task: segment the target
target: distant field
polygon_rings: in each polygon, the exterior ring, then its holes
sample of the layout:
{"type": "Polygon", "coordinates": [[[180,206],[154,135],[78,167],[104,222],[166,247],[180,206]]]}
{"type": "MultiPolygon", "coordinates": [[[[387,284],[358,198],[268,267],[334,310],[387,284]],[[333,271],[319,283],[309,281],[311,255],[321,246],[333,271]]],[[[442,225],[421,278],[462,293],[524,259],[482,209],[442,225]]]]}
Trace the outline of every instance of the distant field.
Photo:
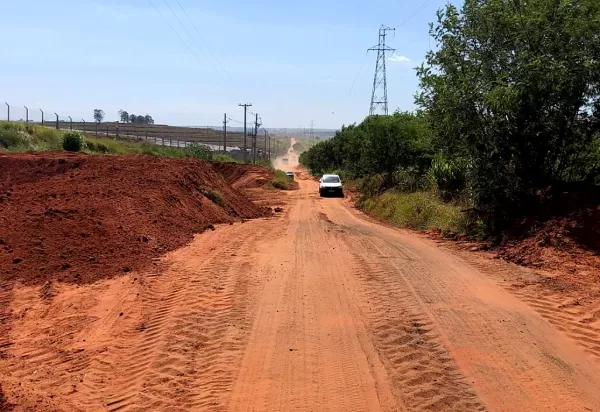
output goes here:
{"type": "MultiPolygon", "coordinates": [[[[107,127],[110,136],[117,134],[117,126],[120,137],[161,138],[165,140],[182,141],[191,141],[200,142],[208,144],[219,145],[223,145],[223,131],[210,128],[191,128],[175,126],[159,125],[144,125],[126,124],[111,122],[103,123],[99,124],[88,122],[84,125],[84,122],[73,122],[72,127],[77,130],[85,130],[94,134],[97,128],[99,134],[107,134],[107,127]]],[[[243,147],[244,141],[243,133],[237,132],[227,132],[227,146],[234,146],[243,147]]],[[[69,129],[69,122],[61,122],[58,126],[62,129],[69,129]]],[[[258,141],[258,145],[262,147],[264,144],[264,136],[259,134],[258,141]]],[[[247,137],[247,144],[249,148],[251,144],[251,138],[247,137]]],[[[53,124],[52,122],[46,122],[49,126],[53,124]]]]}

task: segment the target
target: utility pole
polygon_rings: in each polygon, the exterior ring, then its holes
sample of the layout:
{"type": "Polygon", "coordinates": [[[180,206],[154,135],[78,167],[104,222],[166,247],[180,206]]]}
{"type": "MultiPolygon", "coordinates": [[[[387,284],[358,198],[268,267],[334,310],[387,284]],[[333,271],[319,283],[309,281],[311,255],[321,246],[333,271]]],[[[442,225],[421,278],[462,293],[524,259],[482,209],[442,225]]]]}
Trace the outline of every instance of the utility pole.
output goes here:
{"type": "Polygon", "coordinates": [[[268,159],[270,162],[271,158],[271,137],[267,132],[268,138],[268,159]]]}
{"type": "Polygon", "coordinates": [[[55,114],[56,118],[56,125],[55,125],[57,130],[59,130],[59,116],[56,112],[55,114]]]}
{"type": "Polygon", "coordinates": [[[238,104],[238,106],[243,107],[244,107],[244,158],[244,163],[248,162],[247,161],[247,112],[247,108],[252,106],[253,105],[249,103],[246,103],[242,104],[238,104]]]}
{"type": "Polygon", "coordinates": [[[43,128],[44,125],[44,113],[42,109],[39,109],[41,113],[41,124],[43,128]]]}
{"type": "Polygon", "coordinates": [[[225,112],[224,116],[223,125],[223,153],[227,153],[227,116],[225,112]]]}
{"type": "Polygon", "coordinates": [[[257,146],[256,148],[257,142],[258,122],[258,114],[255,114],[255,129],[253,135],[253,142],[252,146],[253,150],[253,163],[256,164],[256,152],[257,146]]]}
{"type": "Polygon", "coordinates": [[[267,147],[267,132],[263,127],[264,135],[264,139],[265,137],[264,144],[264,149],[263,158],[267,159],[267,152],[268,154],[267,147]]]}
{"type": "Polygon", "coordinates": [[[368,49],[368,51],[377,51],[377,56],[375,72],[374,76],[370,109],[370,115],[381,114],[388,115],[387,83],[386,72],[386,51],[394,52],[396,50],[387,46],[386,45],[386,36],[388,31],[395,31],[395,28],[392,28],[382,25],[379,30],[379,41],[378,45],[372,48],[368,49]]]}
{"type": "Polygon", "coordinates": [[[311,120],[310,136],[309,143],[309,149],[313,147],[314,143],[314,120],[311,120]]]}
{"type": "Polygon", "coordinates": [[[10,122],[10,107],[9,103],[5,102],[5,103],[7,107],[7,121],[10,122]]]}
{"type": "Polygon", "coordinates": [[[29,122],[29,110],[26,105],[25,107],[24,105],[24,107],[26,111],[26,124],[30,123],[29,122]]]}

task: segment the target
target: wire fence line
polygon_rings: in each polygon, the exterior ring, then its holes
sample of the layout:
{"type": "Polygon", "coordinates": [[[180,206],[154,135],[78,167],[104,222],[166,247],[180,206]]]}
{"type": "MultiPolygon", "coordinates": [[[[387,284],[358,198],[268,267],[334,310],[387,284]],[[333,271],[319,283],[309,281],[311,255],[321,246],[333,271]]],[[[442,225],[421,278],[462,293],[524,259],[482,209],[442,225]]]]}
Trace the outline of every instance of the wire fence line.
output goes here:
{"type": "MultiPolygon", "coordinates": [[[[226,153],[234,157],[243,156],[245,146],[247,155],[252,153],[254,148],[258,158],[266,158],[271,156],[271,136],[267,134],[255,136],[250,133],[245,137],[242,132],[216,128],[208,126],[204,127],[188,127],[164,125],[111,122],[102,122],[88,121],[33,107],[12,105],[4,101],[4,110],[0,110],[0,121],[19,122],[63,130],[76,130],[88,135],[118,139],[137,140],[156,145],[183,148],[199,144],[207,147],[215,153],[226,153]]],[[[227,117],[227,120],[243,124],[244,123],[227,117]]],[[[248,130],[253,130],[253,125],[248,124],[248,130]]]]}

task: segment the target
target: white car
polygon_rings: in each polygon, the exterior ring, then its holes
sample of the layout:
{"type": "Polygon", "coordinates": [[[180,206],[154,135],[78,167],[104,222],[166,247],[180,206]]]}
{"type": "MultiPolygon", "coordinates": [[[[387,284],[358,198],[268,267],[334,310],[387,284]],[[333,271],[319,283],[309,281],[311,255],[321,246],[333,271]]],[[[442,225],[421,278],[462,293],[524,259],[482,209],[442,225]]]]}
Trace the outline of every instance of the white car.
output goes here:
{"type": "Polygon", "coordinates": [[[339,176],[334,174],[324,174],[319,181],[319,193],[321,197],[329,195],[335,195],[340,197],[344,197],[342,182],[339,176]]]}

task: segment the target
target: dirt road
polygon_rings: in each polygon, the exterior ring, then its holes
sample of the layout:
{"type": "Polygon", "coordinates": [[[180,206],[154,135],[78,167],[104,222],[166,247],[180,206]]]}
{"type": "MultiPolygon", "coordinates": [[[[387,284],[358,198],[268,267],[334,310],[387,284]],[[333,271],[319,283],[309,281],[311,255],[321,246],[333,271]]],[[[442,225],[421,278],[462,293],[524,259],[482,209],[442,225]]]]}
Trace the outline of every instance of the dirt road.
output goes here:
{"type": "MultiPolygon", "coordinates": [[[[300,175],[300,190],[286,193],[284,211],[276,217],[217,227],[217,231],[200,234],[190,245],[167,255],[149,273],[136,273],[82,287],[54,284],[38,287],[15,286],[10,292],[12,320],[11,345],[0,357],[0,379],[9,402],[17,405],[15,410],[146,411],[150,410],[205,411],[600,411],[600,326],[598,319],[584,322],[575,310],[558,311],[545,297],[520,294],[505,286],[506,280],[527,273],[507,264],[467,258],[418,235],[381,226],[360,215],[340,199],[320,199],[316,182],[300,175]]],[[[261,200],[272,201],[268,192],[261,200]]]]}

